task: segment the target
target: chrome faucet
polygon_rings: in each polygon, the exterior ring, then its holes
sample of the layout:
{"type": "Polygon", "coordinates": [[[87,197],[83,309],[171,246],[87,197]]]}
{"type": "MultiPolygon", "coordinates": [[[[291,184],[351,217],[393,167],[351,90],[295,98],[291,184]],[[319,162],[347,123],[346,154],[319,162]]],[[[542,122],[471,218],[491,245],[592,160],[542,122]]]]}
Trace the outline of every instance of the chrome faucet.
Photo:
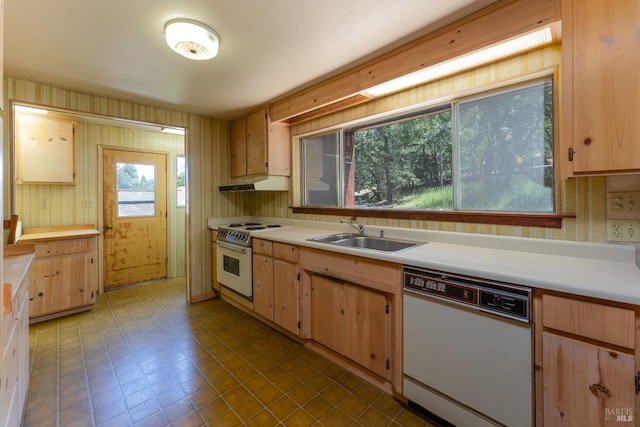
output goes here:
{"type": "Polygon", "coordinates": [[[364,224],[357,222],[357,217],[353,216],[348,219],[343,219],[339,222],[344,223],[345,223],[351,226],[358,231],[358,232],[360,236],[364,236],[365,231],[364,226],[365,228],[364,224]]]}

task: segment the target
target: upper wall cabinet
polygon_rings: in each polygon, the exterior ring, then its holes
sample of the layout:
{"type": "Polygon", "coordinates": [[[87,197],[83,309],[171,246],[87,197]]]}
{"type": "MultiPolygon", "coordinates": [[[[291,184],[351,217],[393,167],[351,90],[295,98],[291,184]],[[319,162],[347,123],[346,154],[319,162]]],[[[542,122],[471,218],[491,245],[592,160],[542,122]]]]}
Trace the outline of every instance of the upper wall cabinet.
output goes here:
{"type": "Polygon", "coordinates": [[[603,174],[615,172],[640,171],[640,76],[640,0],[592,0],[587,2],[579,0],[562,0],[562,21],[563,32],[562,49],[562,115],[561,138],[563,150],[562,155],[568,161],[563,172],[566,176],[585,174],[603,174]]]}
{"type": "Polygon", "coordinates": [[[263,108],[246,117],[231,122],[230,143],[230,166],[231,178],[240,178],[248,176],[273,175],[289,176],[291,169],[291,144],[289,126],[279,123],[271,123],[267,109],[263,108]]]}
{"type": "Polygon", "coordinates": [[[16,184],[65,184],[72,185],[76,184],[75,161],[75,131],[76,123],[73,119],[50,114],[43,116],[17,113],[15,117],[15,150],[16,184]]]}

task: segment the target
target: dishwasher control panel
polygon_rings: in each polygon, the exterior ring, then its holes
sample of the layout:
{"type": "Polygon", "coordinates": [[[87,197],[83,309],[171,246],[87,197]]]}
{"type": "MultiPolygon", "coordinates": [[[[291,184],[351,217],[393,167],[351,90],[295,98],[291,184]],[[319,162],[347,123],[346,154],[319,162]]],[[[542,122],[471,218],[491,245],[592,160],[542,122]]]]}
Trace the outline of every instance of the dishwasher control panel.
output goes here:
{"type": "Polygon", "coordinates": [[[532,289],[527,287],[443,272],[434,270],[404,266],[403,271],[403,289],[410,292],[427,295],[446,300],[474,307],[482,311],[526,322],[530,322],[530,304],[532,289]]]}

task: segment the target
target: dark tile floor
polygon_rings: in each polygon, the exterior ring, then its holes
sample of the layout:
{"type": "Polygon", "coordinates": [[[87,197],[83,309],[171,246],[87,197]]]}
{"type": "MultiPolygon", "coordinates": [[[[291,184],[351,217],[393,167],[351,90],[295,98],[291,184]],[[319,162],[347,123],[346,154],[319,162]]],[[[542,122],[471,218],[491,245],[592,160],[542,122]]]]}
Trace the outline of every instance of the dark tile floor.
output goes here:
{"type": "Polygon", "coordinates": [[[90,311],[32,325],[30,329],[30,363],[31,375],[24,426],[234,426],[238,425],[259,426],[361,425],[366,426],[429,426],[427,422],[405,408],[396,400],[347,371],[279,333],[232,306],[220,300],[210,300],[195,304],[185,303],[184,278],[180,278],[119,289],[99,296],[96,306],[90,311]]]}

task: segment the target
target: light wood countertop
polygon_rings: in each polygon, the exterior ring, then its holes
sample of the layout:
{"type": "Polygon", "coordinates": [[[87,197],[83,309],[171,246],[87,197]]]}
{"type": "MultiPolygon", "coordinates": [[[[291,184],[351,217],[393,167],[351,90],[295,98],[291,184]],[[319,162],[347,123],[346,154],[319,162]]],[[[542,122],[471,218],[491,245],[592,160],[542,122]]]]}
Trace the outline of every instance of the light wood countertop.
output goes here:
{"type": "Polygon", "coordinates": [[[18,243],[22,244],[58,240],[64,240],[81,238],[94,237],[100,235],[100,233],[93,224],[84,224],[82,225],[78,225],[54,227],[25,228],[22,235],[18,239],[18,243]]]}

